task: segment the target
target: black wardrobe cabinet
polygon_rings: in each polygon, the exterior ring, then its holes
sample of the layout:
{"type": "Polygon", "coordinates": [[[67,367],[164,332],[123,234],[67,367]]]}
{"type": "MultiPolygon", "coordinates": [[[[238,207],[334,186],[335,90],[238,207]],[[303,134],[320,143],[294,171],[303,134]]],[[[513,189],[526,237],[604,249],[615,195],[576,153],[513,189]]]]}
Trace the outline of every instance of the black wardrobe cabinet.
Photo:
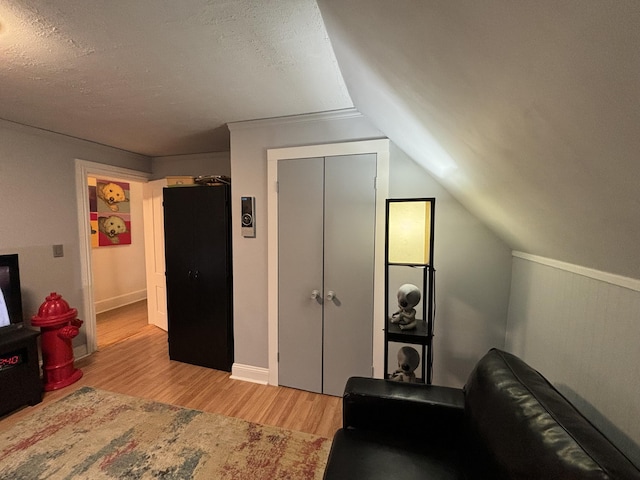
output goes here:
{"type": "Polygon", "coordinates": [[[230,202],[230,186],[221,184],[210,186],[189,186],[164,188],[164,215],[169,357],[174,360],[230,372],[233,361],[233,313],[230,202]]]}

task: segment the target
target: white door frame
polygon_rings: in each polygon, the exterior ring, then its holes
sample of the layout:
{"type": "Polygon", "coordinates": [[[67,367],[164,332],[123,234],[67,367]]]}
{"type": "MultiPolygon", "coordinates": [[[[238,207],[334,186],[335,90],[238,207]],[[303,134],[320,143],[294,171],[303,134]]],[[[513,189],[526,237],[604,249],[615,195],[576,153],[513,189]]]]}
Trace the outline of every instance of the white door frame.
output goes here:
{"type": "Polygon", "coordinates": [[[374,377],[382,378],[384,366],[384,298],[385,294],[384,283],[385,207],[389,189],[389,139],[384,139],[273,149],[267,149],[267,156],[268,262],[268,348],[269,384],[278,385],[278,214],[277,175],[278,161],[288,159],[323,157],[373,153],[377,155],[376,206],[376,215],[374,261],[373,357],[374,377]]]}
{"type": "Polygon", "coordinates": [[[88,176],[108,177],[145,183],[150,179],[151,174],[134,170],[79,159],[75,159],[76,194],[77,204],[81,278],[83,303],[85,311],[83,316],[87,342],[87,355],[97,351],[96,326],[96,317],[93,292],[91,235],[89,226],[90,211],[88,193],[88,176]]]}

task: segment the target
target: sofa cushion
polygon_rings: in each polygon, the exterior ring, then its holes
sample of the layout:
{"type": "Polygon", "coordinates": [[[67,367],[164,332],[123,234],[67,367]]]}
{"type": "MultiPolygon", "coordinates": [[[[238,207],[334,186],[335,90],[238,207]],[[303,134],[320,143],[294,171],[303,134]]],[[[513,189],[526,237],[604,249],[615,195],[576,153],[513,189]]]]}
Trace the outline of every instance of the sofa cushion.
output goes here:
{"type": "Polygon", "coordinates": [[[529,478],[594,479],[640,479],[640,471],[560,393],[540,374],[514,355],[493,348],[478,363],[472,372],[465,387],[465,412],[471,431],[484,446],[498,466],[511,478],[525,479],[529,478]]]}
{"type": "MultiPolygon", "coordinates": [[[[428,479],[433,480],[455,480],[468,478],[466,464],[466,456],[461,454],[459,449],[453,448],[449,445],[438,447],[437,442],[429,442],[428,446],[423,443],[382,432],[358,429],[340,429],[335,435],[324,476],[325,480],[355,480],[359,479],[376,480],[387,480],[395,478],[406,480],[428,479]]],[[[429,432],[425,431],[425,438],[429,438],[429,432]]]]}
{"type": "Polygon", "coordinates": [[[423,440],[425,431],[429,431],[432,437],[437,437],[441,443],[447,440],[460,443],[462,431],[464,427],[464,394],[462,389],[359,377],[350,377],[346,385],[343,400],[343,426],[392,433],[399,433],[404,436],[415,436],[423,440]]]}

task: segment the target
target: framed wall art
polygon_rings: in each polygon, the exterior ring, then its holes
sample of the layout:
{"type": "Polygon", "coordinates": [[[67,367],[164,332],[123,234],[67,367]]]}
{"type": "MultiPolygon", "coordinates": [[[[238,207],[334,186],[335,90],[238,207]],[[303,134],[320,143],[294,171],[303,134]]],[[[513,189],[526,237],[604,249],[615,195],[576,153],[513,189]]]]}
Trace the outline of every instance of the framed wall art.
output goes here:
{"type": "Polygon", "coordinates": [[[129,198],[130,190],[129,183],[111,180],[104,180],[88,177],[90,212],[91,238],[92,247],[123,245],[131,244],[131,219],[129,198]]]}

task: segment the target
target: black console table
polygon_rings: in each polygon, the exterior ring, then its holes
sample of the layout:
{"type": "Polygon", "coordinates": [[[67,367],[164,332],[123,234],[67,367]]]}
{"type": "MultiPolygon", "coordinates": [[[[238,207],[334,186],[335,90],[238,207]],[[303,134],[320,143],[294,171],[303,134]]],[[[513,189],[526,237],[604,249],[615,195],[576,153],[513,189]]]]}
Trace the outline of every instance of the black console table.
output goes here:
{"type": "Polygon", "coordinates": [[[34,405],[42,401],[43,384],[40,377],[37,338],[40,332],[25,328],[0,333],[0,416],[10,412],[24,405],[34,405]]]}

